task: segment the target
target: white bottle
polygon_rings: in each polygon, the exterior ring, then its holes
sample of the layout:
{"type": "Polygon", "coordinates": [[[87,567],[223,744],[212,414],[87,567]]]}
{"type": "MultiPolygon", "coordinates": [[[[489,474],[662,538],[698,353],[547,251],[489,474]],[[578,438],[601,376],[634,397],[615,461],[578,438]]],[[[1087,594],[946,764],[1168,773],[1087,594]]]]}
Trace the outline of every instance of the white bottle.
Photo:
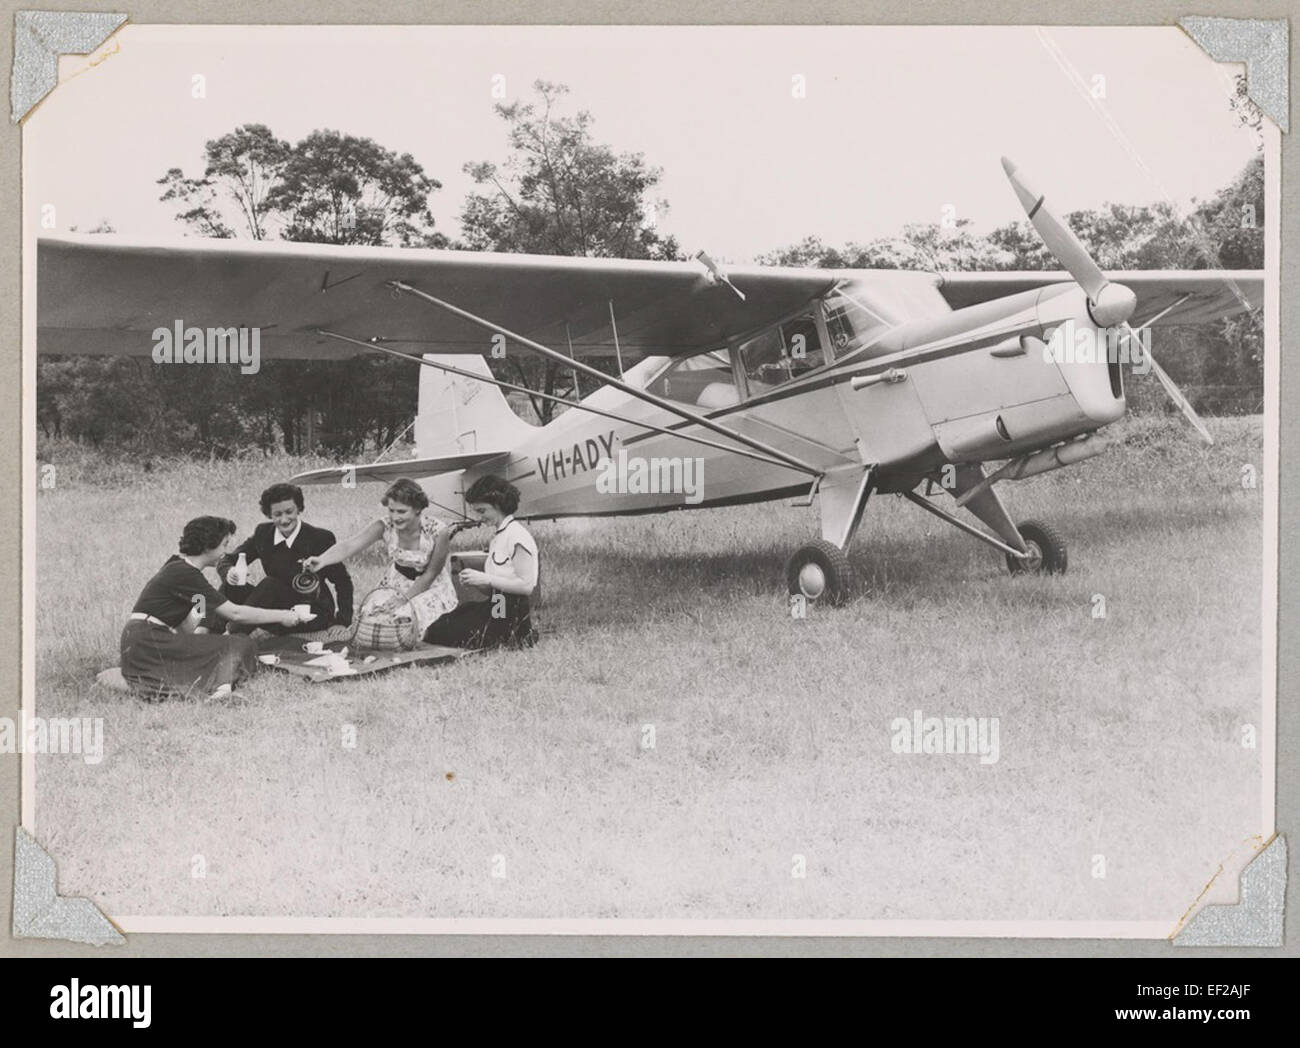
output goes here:
{"type": "Polygon", "coordinates": [[[246,554],[242,552],[238,556],[236,564],[231,570],[232,584],[242,586],[247,584],[248,574],[248,568],[246,554]]]}

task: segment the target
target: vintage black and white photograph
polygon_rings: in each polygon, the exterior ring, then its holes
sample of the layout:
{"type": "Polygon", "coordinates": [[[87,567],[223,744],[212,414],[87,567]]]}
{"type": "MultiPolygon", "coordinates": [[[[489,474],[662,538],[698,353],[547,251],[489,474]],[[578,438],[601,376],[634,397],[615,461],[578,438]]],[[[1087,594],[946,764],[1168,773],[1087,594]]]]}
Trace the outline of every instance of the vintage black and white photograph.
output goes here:
{"type": "Polygon", "coordinates": [[[1179,27],[123,26],[90,53],[60,58],[58,85],[23,121],[26,688],[21,723],[0,724],[0,748],[23,754],[23,826],[57,862],[59,885],[130,931],[566,931],[1168,938],[1204,904],[1235,899],[1238,871],[1274,838],[1278,129],[1250,97],[1244,65],[1217,62],[1179,27]]]}

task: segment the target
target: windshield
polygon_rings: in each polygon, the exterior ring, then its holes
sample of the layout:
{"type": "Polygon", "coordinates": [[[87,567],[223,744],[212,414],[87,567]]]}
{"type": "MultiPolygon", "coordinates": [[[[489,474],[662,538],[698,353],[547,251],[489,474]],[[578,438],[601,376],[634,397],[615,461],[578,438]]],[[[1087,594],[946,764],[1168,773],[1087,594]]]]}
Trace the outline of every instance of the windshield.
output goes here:
{"type": "Polygon", "coordinates": [[[874,309],[864,300],[863,289],[850,286],[840,286],[830,293],[823,302],[824,314],[829,338],[836,356],[842,356],[856,349],[890,328],[893,324],[882,310],[874,309]]]}
{"type": "Polygon", "coordinates": [[[952,310],[940,292],[933,274],[899,270],[895,271],[876,271],[864,276],[843,280],[823,301],[824,315],[833,353],[837,359],[866,346],[867,357],[893,352],[880,342],[885,333],[906,321],[943,316],[952,310]]]}

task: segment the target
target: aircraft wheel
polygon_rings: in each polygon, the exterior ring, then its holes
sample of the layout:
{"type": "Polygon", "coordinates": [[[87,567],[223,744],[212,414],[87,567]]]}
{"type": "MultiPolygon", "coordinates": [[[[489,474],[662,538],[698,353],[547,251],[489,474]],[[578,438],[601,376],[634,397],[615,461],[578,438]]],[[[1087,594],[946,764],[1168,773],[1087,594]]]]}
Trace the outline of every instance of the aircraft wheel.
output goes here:
{"type": "Polygon", "coordinates": [[[852,566],[843,550],[827,540],[816,539],[797,550],[787,563],[786,574],[789,594],[802,595],[809,603],[843,604],[852,593],[854,581],[852,566]]]}
{"type": "Polygon", "coordinates": [[[1054,529],[1039,521],[1027,521],[1019,524],[1020,532],[1031,554],[1030,559],[1022,559],[1007,555],[1006,560],[1011,574],[1062,574],[1066,572],[1068,560],[1065,542],[1054,529]]]}

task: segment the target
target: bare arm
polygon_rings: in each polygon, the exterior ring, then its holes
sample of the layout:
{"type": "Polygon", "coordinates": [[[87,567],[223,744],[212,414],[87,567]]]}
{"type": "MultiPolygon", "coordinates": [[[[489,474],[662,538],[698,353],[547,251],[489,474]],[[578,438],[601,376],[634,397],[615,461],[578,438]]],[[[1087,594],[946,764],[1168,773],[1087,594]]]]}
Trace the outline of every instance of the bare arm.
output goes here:
{"type": "Polygon", "coordinates": [[[235,623],[250,625],[268,625],[295,626],[301,622],[296,612],[292,610],[267,609],[237,604],[231,601],[226,601],[214,609],[216,615],[235,623]]]}
{"type": "Polygon", "coordinates": [[[307,570],[319,573],[322,568],[339,563],[379,540],[383,533],[383,524],[376,520],[349,538],[341,542],[337,542],[322,554],[306,559],[304,565],[307,570]]]}
{"type": "Polygon", "coordinates": [[[536,587],[538,575],[536,557],[521,544],[516,546],[510,562],[512,575],[488,575],[483,571],[472,569],[466,569],[459,574],[462,584],[518,595],[530,596],[536,587]]]}
{"type": "Polygon", "coordinates": [[[515,577],[492,576],[490,581],[493,588],[506,593],[526,596],[531,594],[536,587],[537,577],[537,562],[531,552],[522,545],[517,544],[511,558],[511,567],[515,577]]]}

